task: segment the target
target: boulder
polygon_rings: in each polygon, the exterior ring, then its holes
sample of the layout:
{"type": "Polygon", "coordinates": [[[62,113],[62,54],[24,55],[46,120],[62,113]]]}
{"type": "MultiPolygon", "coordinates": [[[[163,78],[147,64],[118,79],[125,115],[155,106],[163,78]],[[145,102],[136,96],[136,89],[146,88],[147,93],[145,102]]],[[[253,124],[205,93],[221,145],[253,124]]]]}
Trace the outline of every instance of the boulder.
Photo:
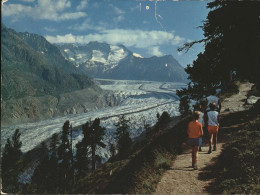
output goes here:
{"type": "Polygon", "coordinates": [[[256,103],[260,98],[260,97],[254,96],[250,96],[247,100],[247,104],[252,105],[256,103]]]}

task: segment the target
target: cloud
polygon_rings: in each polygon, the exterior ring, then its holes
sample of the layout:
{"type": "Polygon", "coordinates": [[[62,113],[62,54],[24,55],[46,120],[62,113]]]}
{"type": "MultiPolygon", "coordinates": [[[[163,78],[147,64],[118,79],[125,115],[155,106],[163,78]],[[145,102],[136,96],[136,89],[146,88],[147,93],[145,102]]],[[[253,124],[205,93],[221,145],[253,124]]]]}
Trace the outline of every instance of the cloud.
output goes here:
{"type": "Polygon", "coordinates": [[[36,2],[38,3],[33,6],[27,6],[19,4],[7,4],[3,10],[3,15],[6,16],[12,16],[17,18],[21,18],[22,16],[34,18],[32,19],[38,19],[56,21],[72,20],[84,17],[86,16],[86,12],[67,12],[67,11],[71,6],[71,5],[70,1],[66,0],[39,0],[36,2]]]}
{"type": "Polygon", "coordinates": [[[35,1],[36,0],[20,0],[27,3],[31,3],[35,1]]]}
{"type": "Polygon", "coordinates": [[[158,46],[156,46],[154,47],[149,48],[147,53],[153,56],[158,56],[159,57],[165,55],[160,51],[158,46]]]}
{"type": "Polygon", "coordinates": [[[79,23],[81,24],[77,23],[73,25],[68,27],[68,29],[70,29],[78,31],[94,30],[101,31],[102,31],[106,28],[104,27],[108,27],[109,25],[105,23],[101,22],[98,23],[98,25],[93,25],[91,22],[90,18],[88,18],[86,19],[81,23],[79,23]]]}
{"type": "Polygon", "coordinates": [[[141,10],[141,5],[139,5],[142,3],[138,3],[140,4],[135,6],[134,7],[130,7],[130,11],[133,12],[139,10],[137,11],[141,11],[140,8],[141,10]]]}
{"type": "Polygon", "coordinates": [[[79,41],[83,41],[81,39],[83,38],[80,38],[84,36],[74,36],[71,34],[67,34],[63,36],[58,35],[54,37],[55,36],[45,36],[45,37],[49,42],[54,43],[75,43],[79,41]]]}
{"type": "Polygon", "coordinates": [[[126,18],[124,16],[120,15],[118,16],[114,18],[113,17],[113,22],[116,23],[118,23],[124,20],[126,18]]]}
{"type": "Polygon", "coordinates": [[[27,3],[31,3],[35,1],[36,0],[19,0],[27,3]]]}
{"type": "Polygon", "coordinates": [[[126,14],[124,13],[126,12],[121,9],[111,4],[109,4],[109,8],[110,7],[113,9],[110,11],[114,13],[118,15],[126,14]]]}
{"type": "Polygon", "coordinates": [[[149,24],[151,23],[145,20],[141,23],[145,24],[149,24]]]}
{"type": "Polygon", "coordinates": [[[49,32],[55,32],[57,30],[54,28],[44,27],[45,30],[49,32]]]}
{"type": "Polygon", "coordinates": [[[174,37],[173,42],[174,45],[178,45],[184,42],[185,40],[185,39],[177,35],[177,36],[174,37]]]}
{"type": "Polygon", "coordinates": [[[158,54],[156,55],[160,54],[159,48],[155,48],[161,45],[178,45],[182,43],[186,39],[179,36],[175,36],[173,32],[157,31],[148,31],[125,29],[111,29],[109,30],[100,28],[99,33],[95,33],[84,35],[75,35],[71,34],[52,36],[46,36],[47,40],[53,43],[78,43],[85,44],[91,41],[95,41],[104,42],[115,45],[122,44],[128,47],[145,48],[153,47],[153,50],[150,51],[158,54]]]}
{"type": "Polygon", "coordinates": [[[32,7],[28,6],[26,6],[19,4],[8,4],[7,6],[6,4],[3,10],[3,15],[6,16],[10,16],[14,15],[15,16],[20,14],[24,12],[27,13],[28,11],[28,13],[32,11],[32,7]]]}
{"type": "Polygon", "coordinates": [[[92,5],[93,8],[98,8],[102,5],[100,3],[94,2],[92,5]]]}
{"type": "Polygon", "coordinates": [[[78,6],[76,8],[78,11],[83,10],[87,7],[88,3],[88,1],[86,0],[82,0],[78,6]]]}

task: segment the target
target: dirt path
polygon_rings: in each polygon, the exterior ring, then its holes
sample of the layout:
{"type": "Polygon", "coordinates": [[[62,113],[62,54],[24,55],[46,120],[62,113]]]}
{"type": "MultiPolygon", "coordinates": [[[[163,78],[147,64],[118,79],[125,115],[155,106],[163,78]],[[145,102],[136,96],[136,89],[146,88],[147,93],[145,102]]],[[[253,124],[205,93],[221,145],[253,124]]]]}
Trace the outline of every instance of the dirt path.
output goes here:
{"type": "MultiPolygon", "coordinates": [[[[198,163],[198,170],[194,170],[191,166],[191,150],[186,147],[183,154],[178,156],[174,162],[171,168],[164,173],[161,180],[158,184],[156,190],[153,194],[205,194],[209,193],[205,190],[212,181],[212,179],[206,180],[199,179],[199,175],[205,174],[205,168],[213,164],[214,162],[220,154],[224,144],[223,140],[219,140],[219,142],[217,145],[217,151],[213,151],[211,154],[207,154],[208,146],[204,145],[202,148],[202,152],[199,152],[198,163]]],[[[238,111],[242,111],[248,108],[247,106],[243,105],[247,97],[246,96],[247,92],[252,88],[252,84],[248,83],[240,84],[239,93],[225,99],[222,104],[222,112],[221,116],[224,117],[228,114],[238,111]]]]}

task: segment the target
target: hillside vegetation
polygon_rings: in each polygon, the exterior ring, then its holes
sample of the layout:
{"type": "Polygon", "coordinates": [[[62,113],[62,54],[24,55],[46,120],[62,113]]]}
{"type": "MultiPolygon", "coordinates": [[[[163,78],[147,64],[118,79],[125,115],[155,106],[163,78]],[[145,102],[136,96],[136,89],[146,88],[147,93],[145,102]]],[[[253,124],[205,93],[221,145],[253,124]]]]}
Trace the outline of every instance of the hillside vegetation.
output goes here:
{"type": "MultiPolygon", "coordinates": [[[[185,141],[187,124],[191,119],[188,115],[186,118],[180,119],[173,118],[160,127],[159,122],[147,132],[145,139],[137,144],[134,152],[129,158],[122,160],[110,160],[103,166],[79,181],[76,185],[75,193],[120,193],[149,194],[155,191],[157,184],[161,178],[163,173],[170,168],[177,154],[181,152],[182,148],[181,144],[185,141]]],[[[226,128],[219,134],[219,139],[227,143],[224,147],[223,151],[217,161],[217,163],[210,166],[200,173],[199,179],[216,178],[214,182],[207,186],[207,192],[212,193],[259,193],[259,181],[260,165],[259,167],[260,158],[259,154],[260,138],[259,120],[260,100],[250,110],[233,112],[221,119],[221,126],[226,128]]]]}
{"type": "Polygon", "coordinates": [[[42,37],[38,35],[27,33],[18,33],[13,30],[8,28],[1,24],[1,99],[1,126],[5,126],[13,124],[35,121],[53,117],[58,115],[73,114],[73,109],[77,113],[86,111],[93,107],[97,106],[98,102],[101,98],[102,90],[87,76],[75,69],[74,65],[65,60],[57,48],[48,42],[42,37]],[[78,103],[75,97],[80,97],[78,103]],[[85,100],[82,102],[83,96],[85,100]]]}
{"type": "Polygon", "coordinates": [[[216,164],[208,169],[207,176],[200,175],[203,177],[213,177],[217,179],[206,189],[211,193],[240,194],[259,194],[260,192],[260,155],[260,100],[249,110],[236,112],[228,115],[221,120],[225,128],[220,136],[220,139],[225,140],[226,143],[220,156],[217,160],[216,164]]]}
{"type": "Polygon", "coordinates": [[[172,118],[167,121],[163,121],[159,122],[153,127],[146,132],[146,138],[135,144],[133,154],[126,159],[122,160],[115,160],[111,159],[100,168],[79,181],[76,186],[75,192],[78,193],[139,193],[150,193],[154,191],[157,183],[165,170],[170,167],[172,161],[181,150],[182,143],[186,137],[186,127],[187,123],[190,119],[190,116],[180,120],[178,116],[177,118],[172,118]]]}

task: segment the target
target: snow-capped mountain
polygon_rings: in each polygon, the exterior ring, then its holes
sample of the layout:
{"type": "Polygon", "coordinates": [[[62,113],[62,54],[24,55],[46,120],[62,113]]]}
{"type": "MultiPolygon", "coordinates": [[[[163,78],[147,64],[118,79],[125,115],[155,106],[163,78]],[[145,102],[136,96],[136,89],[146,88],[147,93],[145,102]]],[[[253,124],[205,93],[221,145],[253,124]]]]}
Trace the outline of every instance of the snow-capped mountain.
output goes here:
{"type": "Polygon", "coordinates": [[[84,68],[82,67],[93,69],[97,68],[101,68],[103,73],[104,72],[114,68],[119,64],[120,60],[124,59],[126,56],[131,55],[131,52],[128,50],[123,46],[110,45],[105,43],[93,42],[91,42],[86,45],[80,45],[70,44],[58,45],[58,48],[59,46],[61,52],[66,59],[70,61],[78,67],[84,68]]]}
{"type": "Polygon", "coordinates": [[[91,42],[85,45],[79,45],[71,44],[57,45],[61,52],[64,57],[75,65],[79,69],[84,71],[88,75],[95,78],[117,79],[138,80],[158,81],[181,82],[187,82],[187,75],[185,72],[183,67],[170,55],[159,57],[154,56],[149,58],[143,58],[140,54],[134,53],[129,50],[123,45],[110,45],[106,43],[91,42]]]}

